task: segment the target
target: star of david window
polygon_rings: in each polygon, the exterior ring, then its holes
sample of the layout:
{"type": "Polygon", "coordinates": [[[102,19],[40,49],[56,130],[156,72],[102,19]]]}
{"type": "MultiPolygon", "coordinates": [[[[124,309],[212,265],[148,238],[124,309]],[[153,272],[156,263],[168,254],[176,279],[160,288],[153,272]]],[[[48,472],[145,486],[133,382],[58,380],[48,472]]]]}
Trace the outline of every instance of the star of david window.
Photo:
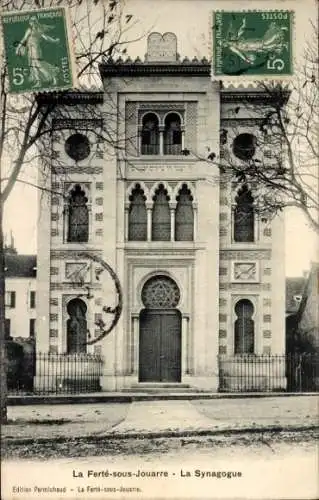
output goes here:
{"type": "Polygon", "coordinates": [[[143,303],[146,308],[155,309],[166,309],[175,308],[178,304],[180,300],[180,292],[178,287],[174,280],[166,276],[157,276],[147,281],[142,290],[141,298],[143,303]]]}

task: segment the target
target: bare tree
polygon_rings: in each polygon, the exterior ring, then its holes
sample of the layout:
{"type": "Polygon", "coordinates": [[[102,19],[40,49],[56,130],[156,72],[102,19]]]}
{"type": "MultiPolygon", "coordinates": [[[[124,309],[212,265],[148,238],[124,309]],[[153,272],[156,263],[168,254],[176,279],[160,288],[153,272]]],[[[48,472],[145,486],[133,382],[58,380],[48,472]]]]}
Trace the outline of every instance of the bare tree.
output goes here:
{"type": "MultiPolygon", "coordinates": [[[[247,184],[253,186],[256,211],[261,218],[268,219],[287,207],[296,207],[304,214],[309,225],[314,231],[319,232],[319,174],[318,161],[319,155],[318,146],[319,104],[317,31],[313,25],[313,40],[307,44],[301,64],[296,69],[296,74],[288,83],[265,81],[256,82],[253,88],[248,89],[247,93],[238,91],[238,101],[228,108],[221,120],[220,139],[220,151],[208,151],[206,159],[211,166],[211,172],[207,179],[217,183],[220,174],[225,181],[231,181],[236,185],[247,184]],[[243,122],[246,122],[244,127],[246,133],[243,133],[243,122]]],[[[222,99],[231,89],[221,84],[222,99]]],[[[183,154],[194,154],[186,149],[183,154]]]]}
{"type": "MultiPolygon", "coordinates": [[[[50,148],[52,133],[58,141],[65,131],[76,127],[71,123],[74,116],[73,97],[86,91],[90,90],[90,100],[86,105],[81,107],[81,118],[87,130],[90,122],[93,125],[90,132],[94,134],[97,142],[111,146],[114,151],[123,148],[124,138],[115,137],[115,131],[108,126],[113,120],[105,116],[105,110],[101,111],[103,96],[98,66],[103,61],[110,61],[125,54],[127,45],[133,41],[129,36],[129,32],[136,21],[132,14],[125,13],[123,1],[116,0],[5,0],[3,7],[4,11],[18,11],[48,7],[68,6],[70,12],[77,73],[78,88],[58,93],[44,94],[28,94],[17,96],[8,93],[7,67],[5,60],[1,69],[1,111],[0,154],[2,178],[0,180],[0,305],[1,387],[1,422],[7,421],[6,399],[7,392],[6,377],[7,364],[5,342],[5,270],[3,224],[3,207],[16,183],[23,182],[45,190],[45,186],[38,186],[31,169],[41,168],[50,177],[52,173],[52,157],[50,148]]],[[[112,106],[109,105],[106,112],[112,114],[112,106]]],[[[101,333],[107,331],[102,324],[101,333]]],[[[115,313],[115,319],[118,314],[118,309],[115,313]]],[[[65,196],[60,191],[58,195],[65,196]]]]}

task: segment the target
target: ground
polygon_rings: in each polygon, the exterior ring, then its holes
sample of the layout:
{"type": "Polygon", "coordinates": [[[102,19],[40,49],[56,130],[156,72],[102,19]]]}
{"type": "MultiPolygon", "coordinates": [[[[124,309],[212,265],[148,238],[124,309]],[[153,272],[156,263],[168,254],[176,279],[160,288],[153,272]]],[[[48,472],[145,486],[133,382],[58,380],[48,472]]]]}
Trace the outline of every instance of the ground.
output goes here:
{"type": "Polygon", "coordinates": [[[317,479],[318,459],[318,397],[313,396],[251,398],[185,401],[149,401],[128,403],[20,406],[8,407],[9,424],[3,427],[3,492],[3,499],[10,498],[14,487],[26,488],[18,498],[36,498],[26,487],[66,487],[66,493],[59,498],[154,498],[168,497],[203,498],[203,493],[210,498],[319,498],[319,487],[317,479]],[[163,476],[150,478],[147,474],[158,474],[163,476]]]}

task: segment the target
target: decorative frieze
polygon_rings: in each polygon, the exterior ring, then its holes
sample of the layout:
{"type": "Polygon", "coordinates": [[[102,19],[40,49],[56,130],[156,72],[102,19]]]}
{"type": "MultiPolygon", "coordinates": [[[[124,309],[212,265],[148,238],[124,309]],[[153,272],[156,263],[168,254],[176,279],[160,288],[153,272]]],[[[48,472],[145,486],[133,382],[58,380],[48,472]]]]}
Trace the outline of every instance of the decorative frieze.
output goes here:
{"type": "Polygon", "coordinates": [[[59,304],[58,298],[50,298],[50,306],[58,306],[59,304]]]}
{"type": "Polygon", "coordinates": [[[58,330],[56,329],[50,329],[49,333],[49,337],[52,338],[57,338],[58,336],[58,330]]]}
{"type": "Polygon", "coordinates": [[[219,316],[219,322],[222,323],[226,323],[227,321],[227,315],[222,313],[220,313],[219,316]]]}
{"type": "Polygon", "coordinates": [[[95,220],[98,221],[103,221],[103,212],[99,213],[96,213],[95,216],[95,220]]]}
{"type": "Polygon", "coordinates": [[[251,260],[249,259],[256,260],[271,260],[271,250],[266,249],[262,250],[241,250],[220,250],[220,260],[251,260]]]}
{"type": "Polygon", "coordinates": [[[220,329],[219,332],[219,338],[227,338],[227,330],[223,329],[220,329]]]}
{"type": "Polygon", "coordinates": [[[95,199],[95,204],[99,206],[102,206],[103,204],[103,198],[101,197],[99,197],[95,199]]]}
{"type": "Polygon", "coordinates": [[[263,322],[266,323],[270,323],[271,321],[271,316],[270,314],[267,314],[263,315],[263,322]]]}
{"type": "Polygon", "coordinates": [[[50,274],[51,276],[58,275],[59,273],[59,268],[57,267],[50,267],[50,274]]]}
{"type": "Polygon", "coordinates": [[[77,259],[79,258],[83,259],[83,254],[82,256],[83,251],[88,254],[97,255],[102,257],[102,253],[101,250],[93,249],[89,249],[85,248],[85,250],[81,249],[82,250],[51,250],[50,254],[51,260],[54,259],[58,260],[73,259],[77,259]],[[80,257],[79,256],[80,253],[80,257]]]}
{"type": "Polygon", "coordinates": [[[222,355],[226,355],[227,353],[227,347],[222,345],[223,346],[219,346],[219,354],[222,355]]]}
{"type": "Polygon", "coordinates": [[[229,290],[239,292],[244,292],[248,291],[254,293],[262,291],[270,291],[271,289],[271,284],[269,283],[261,283],[263,284],[257,283],[226,283],[220,282],[219,286],[220,290],[229,290]]]}
{"type": "Polygon", "coordinates": [[[265,338],[270,339],[271,337],[271,330],[263,330],[263,338],[265,338]]]}
{"type": "Polygon", "coordinates": [[[55,229],[51,229],[51,237],[55,237],[59,235],[59,231],[58,230],[54,228],[55,229]]]}
{"type": "Polygon", "coordinates": [[[219,219],[222,223],[222,221],[226,221],[228,218],[228,214],[225,212],[221,212],[219,215],[219,219]]]}
{"type": "Polygon", "coordinates": [[[101,175],[103,172],[103,167],[81,166],[74,165],[72,166],[66,166],[68,167],[60,166],[55,166],[55,173],[58,174],[62,175],[67,173],[68,174],[80,174],[93,175],[93,176],[97,175],[101,175]]]}
{"type": "Polygon", "coordinates": [[[51,313],[50,316],[50,322],[54,322],[58,321],[58,314],[54,313],[51,313]]]}
{"type": "Polygon", "coordinates": [[[271,237],[272,233],[271,228],[269,227],[265,228],[263,231],[263,235],[267,237],[271,237]]]}
{"type": "MultiPolygon", "coordinates": [[[[50,284],[50,290],[58,290],[62,291],[69,290],[74,290],[74,289],[83,291],[81,292],[83,293],[87,293],[87,289],[80,285],[81,284],[73,283],[69,283],[65,282],[61,283],[57,282],[58,283],[52,282],[50,284]]],[[[98,290],[102,289],[100,284],[91,283],[90,285],[90,289],[93,290],[98,290]]]]}
{"type": "Polygon", "coordinates": [[[104,183],[102,182],[96,182],[95,186],[96,188],[96,190],[100,191],[104,189],[104,183]]]}
{"type": "Polygon", "coordinates": [[[223,298],[219,298],[219,306],[221,307],[225,307],[227,304],[227,299],[223,298]]]}
{"type": "Polygon", "coordinates": [[[51,213],[51,221],[58,221],[59,219],[59,214],[57,213],[51,213]]]}

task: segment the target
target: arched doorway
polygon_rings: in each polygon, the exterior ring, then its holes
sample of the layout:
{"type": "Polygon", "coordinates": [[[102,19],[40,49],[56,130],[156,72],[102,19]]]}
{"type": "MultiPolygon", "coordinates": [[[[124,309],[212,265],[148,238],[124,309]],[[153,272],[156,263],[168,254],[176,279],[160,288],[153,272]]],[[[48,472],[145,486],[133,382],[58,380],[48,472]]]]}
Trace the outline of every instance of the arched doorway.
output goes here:
{"type": "Polygon", "coordinates": [[[180,291],[175,281],[168,277],[163,275],[159,275],[149,279],[145,284],[142,290],[142,300],[145,307],[140,314],[139,359],[139,382],[181,382],[181,313],[176,308],[180,300],[180,291]]]}

